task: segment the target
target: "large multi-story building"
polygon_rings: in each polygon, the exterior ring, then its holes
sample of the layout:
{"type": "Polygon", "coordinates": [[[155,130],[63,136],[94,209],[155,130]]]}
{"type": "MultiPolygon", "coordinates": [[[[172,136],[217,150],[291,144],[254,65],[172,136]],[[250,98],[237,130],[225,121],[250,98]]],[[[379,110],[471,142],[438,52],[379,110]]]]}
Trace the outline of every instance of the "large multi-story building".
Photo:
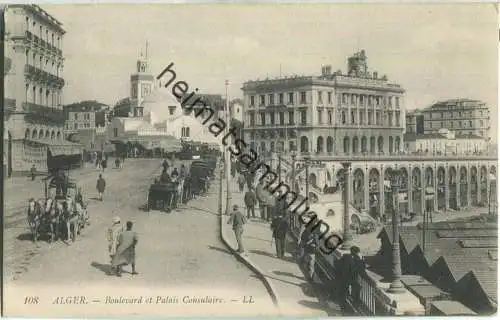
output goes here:
{"type": "Polygon", "coordinates": [[[490,111],[487,105],[483,102],[477,100],[463,99],[456,99],[436,103],[420,111],[424,116],[424,133],[433,133],[437,132],[441,129],[447,129],[455,132],[460,135],[475,135],[480,136],[486,139],[489,137],[489,132],[491,124],[490,111]]]}
{"type": "Polygon", "coordinates": [[[363,50],[348,58],[348,73],[343,75],[341,71],[333,72],[331,66],[323,66],[321,76],[296,76],[270,80],[270,79],[245,82],[242,89],[244,93],[245,139],[258,152],[297,150],[301,153],[322,154],[389,154],[398,153],[403,150],[403,136],[405,129],[404,89],[399,85],[388,82],[386,76],[379,77],[377,72],[369,73],[365,52],[363,50]]]}
{"type": "Polygon", "coordinates": [[[8,174],[28,171],[33,164],[41,171],[45,171],[54,156],[78,154],[82,150],[76,146],[65,141],[63,132],[65,119],[62,108],[64,81],[62,74],[64,63],[62,48],[63,37],[65,32],[60,22],[37,5],[13,4],[7,6],[5,10],[5,56],[11,59],[11,68],[5,76],[5,89],[4,110],[6,131],[7,170],[8,174]]]}
{"type": "Polygon", "coordinates": [[[100,148],[96,142],[97,138],[97,128],[105,128],[108,122],[107,118],[107,114],[103,109],[106,105],[93,101],[84,101],[86,102],[77,103],[65,106],[64,111],[66,119],[65,128],[64,132],[66,137],[71,140],[82,144],[86,150],[92,150],[96,148],[100,148]]]}
{"type": "Polygon", "coordinates": [[[406,114],[406,133],[417,134],[417,135],[424,134],[424,116],[420,110],[413,110],[411,111],[407,111],[406,114]]]}
{"type": "Polygon", "coordinates": [[[421,134],[409,133],[405,134],[405,148],[408,153],[413,154],[420,154],[440,156],[443,155],[480,155],[488,152],[488,145],[485,139],[479,136],[473,135],[460,135],[446,129],[441,129],[436,133],[421,134]]]}

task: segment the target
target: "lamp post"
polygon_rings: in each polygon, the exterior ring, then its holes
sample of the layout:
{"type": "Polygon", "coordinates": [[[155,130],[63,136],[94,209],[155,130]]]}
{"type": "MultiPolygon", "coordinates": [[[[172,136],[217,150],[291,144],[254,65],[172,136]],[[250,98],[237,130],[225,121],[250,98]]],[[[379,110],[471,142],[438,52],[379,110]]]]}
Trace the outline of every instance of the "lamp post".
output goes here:
{"type": "Polygon", "coordinates": [[[349,203],[349,187],[350,189],[349,180],[349,172],[351,168],[351,161],[342,163],[344,171],[344,177],[342,182],[343,188],[343,210],[344,208],[343,215],[343,240],[342,249],[346,250],[350,249],[351,245],[352,238],[350,226],[349,203]]]}
{"type": "MultiPolygon", "coordinates": [[[[225,210],[226,215],[229,215],[231,211],[231,188],[230,184],[231,178],[231,160],[230,153],[226,148],[225,152],[226,172],[226,183],[227,187],[226,194],[226,212],[225,210]]],[[[229,112],[228,89],[229,84],[228,80],[225,80],[226,97],[225,106],[225,114],[226,124],[229,124],[230,119],[229,118],[229,112]]],[[[227,127],[226,125],[226,134],[229,129],[228,125],[227,127]]]]}
{"type": "MultiPolygon", "coordinates": [[[[292,188],[291,188],[293,192],[296,192],[295,187],[295,173],[296,159],[296,155],[295,150],[292,150],[292,155],[291,153],[292,161],[292,165],[290,183],[292,184],[292,188]]],[[[295,217],[294,215],[290,215],[290,225],[292,226],[293,230],[295,230],[297,226],[295,217]]]]}
{"type": "Polygon", "coordinates": [[[222,216],[223,212],[223,176],[225,172],[224,173],[223,169],[225,166],[221,161],[219,165],[220,170],[219,175],[219,197],[218,210],[218,214],[222,216]]]}
{"type": "Polygon", "coordinates": [[[405,291],[405,289],[401,281],[401,262],[400,257],[399,234],[399,223],[400,217],[398,208],[399,204],[398,200],[400,179],[400,171],[392,169],[390,172],[392,192],[393,199],[392,212],[392,275],[392,281],[388,290],[389,293],[401,293],[405,291]]]}
{"type": "Polygon", "coordinates": [[[309,157],[305,157],[304,160],[305,160],[304,165],[306,166],[305,170],[306,180],[306,207],[309,207],[309,170],[309,162],[310,158],[309,157]]]}

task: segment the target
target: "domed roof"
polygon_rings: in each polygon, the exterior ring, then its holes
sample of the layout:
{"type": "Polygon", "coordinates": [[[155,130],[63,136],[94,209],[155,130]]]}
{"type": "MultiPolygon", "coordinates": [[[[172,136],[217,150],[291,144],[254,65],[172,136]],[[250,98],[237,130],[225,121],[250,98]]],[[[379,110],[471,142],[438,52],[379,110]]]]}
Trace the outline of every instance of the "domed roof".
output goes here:
{"type": "Polygon", "coordinates": [[[148,120],[149,123],[152,124],[160,123],[170,119],[178,115],[182,112],[180,104],[169,90],[164,88],[157,88],[146,97],[145,97],[141,105],[143,109],[143,117],[148,120]],[[170,108],[175,107],[174,114],[170,114],[170,108]]]}

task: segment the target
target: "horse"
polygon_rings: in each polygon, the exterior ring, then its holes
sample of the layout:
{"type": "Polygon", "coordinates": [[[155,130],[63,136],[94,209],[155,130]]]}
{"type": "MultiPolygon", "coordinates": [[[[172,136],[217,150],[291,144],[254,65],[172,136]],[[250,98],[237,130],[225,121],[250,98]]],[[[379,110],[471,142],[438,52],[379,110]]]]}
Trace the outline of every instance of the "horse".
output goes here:
{"type": "Polygon", "coordinates": [[[79,234],[79,221],[80,217],[78,213],[75,209],[75,205],[71,199],[67,199],[63,204],[62,218],[62,222],[66,224],[67,236],[66,241],[72,240],[72,242],[75,242],[77,234],[79,234]],[[71,233],[71,225],[73,225],[73,233],[71,233]]]}
{"type": "Polygon", "coordinates": [[[30,230],[33,236],[33,240],[35,243],[38,239],[38,233],[42,218],[43,212],[42,208],[39,202],[32,198],[30,198],[28,204],[27,217],[27,221],[30,228],[30,230]]]}
{"type": "Polygon", "coordinates": [[[45,202],[45,212],[44,219],[50,228],[50,232],[51,236],[50,243],[58,239],[60,234],[60,221],[63,210],[63,208],[61,204],[57,202],[52,198],[47,198],[45,202]]]}

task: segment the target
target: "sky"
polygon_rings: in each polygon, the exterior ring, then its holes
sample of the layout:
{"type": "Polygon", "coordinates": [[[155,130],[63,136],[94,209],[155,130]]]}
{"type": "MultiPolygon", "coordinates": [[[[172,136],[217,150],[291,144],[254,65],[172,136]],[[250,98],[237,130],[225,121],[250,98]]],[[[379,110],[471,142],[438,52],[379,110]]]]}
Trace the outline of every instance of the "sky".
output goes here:
{"type": "Polygon", "coordinates": [[[178,80],[185,80],[192,87],[198,87],[202,93],[225,94],[225,79],[229,81],[229,99],[242,98],[241,84],[246,81],[290,75],[320,75],[321,65],[330,64],[333,70],[339,69],[346,73],[348,56],[361,49],[367,52],[369,69],[388,76],[389,80],[402,85],[406,89],[405,104],[407,109],[423,108],[437,101],[455,98],[469,98],[485,101],[492,109],[492,136],[496,137],[498,76],[498,15],[493,4],[382,4],[200,5],[133,4],[123,5],[52,5],[44,4],[43,8],[63,23],[66,32],[63,49],[66,59],[64,73],[67,85],[65,89],[65,104],[84,100],[95,100],[112,105],[130,93],[129,80],[136,67],[136,61],[148,40],[151,71],[155,76],[173,61],[178,80]]]}

